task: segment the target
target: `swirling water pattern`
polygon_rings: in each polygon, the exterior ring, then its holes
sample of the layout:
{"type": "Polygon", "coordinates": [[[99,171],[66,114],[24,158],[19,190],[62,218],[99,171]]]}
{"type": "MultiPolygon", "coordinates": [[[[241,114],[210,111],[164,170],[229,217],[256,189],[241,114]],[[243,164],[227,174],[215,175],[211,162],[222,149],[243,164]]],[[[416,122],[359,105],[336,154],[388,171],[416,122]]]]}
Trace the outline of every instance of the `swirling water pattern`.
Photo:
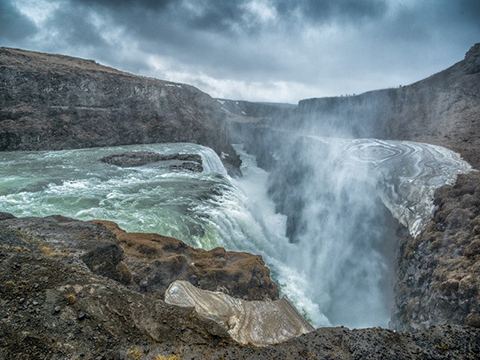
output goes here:
{"type": "Polygon", "coordinates": [[[435,190],[444,185],[450,185],[455,182],[458,175],[473,171],[472,167],[457,153],[443,147],[429,144],[404,141],[369,139],[337,139],[317,137],[312,137],[327,144],[341,146],[343,154],[342,161],[354,168],[356,164],[361,163],[368,167],[368,181],[377,189],[384,204],[391,211],[392,215],[408,228],[411,236],[417,236],[433,216],[435,209],[433,201],[435,190]]]}

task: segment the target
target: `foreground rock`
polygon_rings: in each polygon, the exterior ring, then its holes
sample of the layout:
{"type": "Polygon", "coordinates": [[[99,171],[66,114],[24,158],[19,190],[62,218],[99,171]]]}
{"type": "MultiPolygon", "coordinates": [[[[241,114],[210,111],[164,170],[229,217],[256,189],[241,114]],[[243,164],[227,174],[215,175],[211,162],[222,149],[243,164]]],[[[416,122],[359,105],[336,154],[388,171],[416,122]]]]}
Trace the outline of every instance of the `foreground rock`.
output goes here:
{"type": "Polygon", "coordinates": [[[137,76],[98,64],[94,61],[59,55],[55,55],[0,47],[0,150],[52,150],[148,143],[183,142],[197,143],[211,147],[219,154],[226,153],[225,161],[238,169],[241,161],[227,140],[226,114],[217,101],[192,86],[137,76]]]}
{"type": "MultiPolygon", "coordinates": [[[[233,341],[225,329],[219,325],[198,315],[192,308],[183,308],[167,304],[154,293],[143,293],[105,276],[93,273],[99,264],[96,260],[91,269],[76,255],[87,252],[97,242],[111,246],[114,239],[101,224],[81,222],[61,217],[16,219],[7,214],[0,214],[0,359],[155,359],[168,358],[193,359],[316,359],[478,359],[480,352],[480,330],[466,326],[446,325],[408,333],[397,333],[384,329],[349,330],[345,328],[322,328],[282,343],[259,348],[251,345],[241,345],[233,341]],[[79,243],[79,247],[65,246],[59,229],[63,229],[63,236],[68,242],[79,243]],[[46,247],[40,246],[49,239],[51,243],[46,247]],[[48,223],[36,230],[43,220],[48,223]],[[42,238],[42,231],[49,235],[42,238]]],[[[114,263],[118,257],[112,256],[114,263]]],[[[128,253],[123,261],[129,258],[128,253]]]]}
{"type": "Polygon", "coordinates": [[[215,321],[228,331],[232,338],[240,343],[262,346],[279,343],[309,332],[315,329],[302,317],[286,297],[276,301],[243,301],[220,292],[214,292],[202,290],[185,281],[175,281],[168,288],[165,297],[167,303],[184,307],[194,307],[197,313],[206,318],[215,321]]]}
{"type": "Polygon", "coordinates": [[[179,240],[155,234],[128,233],[120,229],[115,223],[106,221],[86,222],[59,216],[51,216],[44,218],[16,218],[5,215],[0,223],[0,245],[9,248],[16,247],[52,256],[68,258],[71,263],[86,266],[96,274],[104,276],[143,292],[155,292],[161,299],[170,283],[176,280],[187,280],[203,289],[210,290],[221,290],[231,295],[250,300],[278,299],[278,287],[270,278],[270,272],[260,256],[236,252],[227,252],[222,247],[208,251],[192,248],[179,240]]]}
{"type": "Polygon", "coordinates": [[[270,279],[270,272],[263,262],[261,256],[238,252],[231,252],[219,247],[209,251],[191,248],[180,240],[155,234],[137,233],[128,233],[119,228],[116,223],[105,221],[94,221],[101,224],[115,235],[126,254],[124,261],[132,273],[134,282],[141,292],[156,292],[162,297],[170,284],[177,280],[185,280],[204,290],[221,291],[232,296],[249,300],[278,300],[278,286],[270,279]]]}
{"type": "Polygon", "coordinates": [[[149,151],[132,151],[119,154],[111,155],[101,158],[100,161],[109,164],[121,167],[135,167],[153,163],[164,162],[169,162],[168,165],[170,169],[179,170],[187,170],[195,172],[201,172],[204,170],[202,165],[203,161],[201,155],[195,154],[180,154],[180,153],[165,155],[149,151]]]}
{"type": "Polygon", "coordinates": [[[232,340],[224,329],[214,322],[198,316],[192,308],[184,308],[168,305],[151,294],[141,294],[114,281],[94,274],[83,268],[64,261],[60,258],[27,252],[11,251],[0,249],[1,284],[0,289],[0,358],[5,359],[120,359],[155,359],[160,356],[170,357],[176,355],[181,359],[323,359],[478,359],[480,352],[480,329],[458,326],[440,326],[409,334],[397,333],[384,329],[349,330],[345,328],[323,328],[283,343],[262,348],[251,346],[242,346],[232,340]]]}

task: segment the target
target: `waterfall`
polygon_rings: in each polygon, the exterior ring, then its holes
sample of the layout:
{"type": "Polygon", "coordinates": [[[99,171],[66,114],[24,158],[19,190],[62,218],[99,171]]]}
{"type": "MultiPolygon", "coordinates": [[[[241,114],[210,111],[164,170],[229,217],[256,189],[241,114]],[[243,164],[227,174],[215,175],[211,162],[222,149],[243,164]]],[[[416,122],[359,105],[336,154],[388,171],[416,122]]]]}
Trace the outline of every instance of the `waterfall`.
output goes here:
{"type": "Polygon", "coordinates": [[[154,144],[91,149],[37,152],[0,152],[0,210],[19,216],[43,216],[59,214],[85,220],[104,219],[115,221],[127,231],[153,232],[178,238],[192,246],[210,249],[221,245],[228,250],[245,251],[263,256],[283,294],[288,296],[303,315],[315,326],[344,325],[352,327],[386,326],[389,318],[389,305],[391,301],[391,264],[392,214],[398,219],[415,225],[410,229],[414,234],[433,212],[432,197],[435,189],[454,180],[456,175],[471,169],[456,154],[440,147],[412,143],[363,139],[343,140],[305,137],[291,146],[285,140],[275,153],[276,164],[270,174],[259,168],[254,157],[246,153],[241,145],[235,146],[243,161],[242,170],[244,178],[230,179],[217,154],[209,148],[194,144],[154,144]],[[156,151],[163,154],[182,153],[196,153],[202,156],[204,171],[200,173],[185,171],[172,171],[167,167],[150,164],[135,168],[119,168],[99,161],[103,156],[138,150],[156,151]]]}
{"type": "Polygon", "coordinates": [[[216,153],[210,147],[200,146],[198,152],[202,157],[204,172],[212,173],[216,173],[224,175],[228,174],[222,162],[216,153]]]}

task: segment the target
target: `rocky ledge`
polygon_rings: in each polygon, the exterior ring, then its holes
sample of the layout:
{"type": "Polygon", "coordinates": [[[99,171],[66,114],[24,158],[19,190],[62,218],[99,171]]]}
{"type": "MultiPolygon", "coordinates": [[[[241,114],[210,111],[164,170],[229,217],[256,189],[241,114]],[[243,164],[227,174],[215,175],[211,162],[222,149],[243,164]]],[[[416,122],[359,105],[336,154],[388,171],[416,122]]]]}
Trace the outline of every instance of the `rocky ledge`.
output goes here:
{"type": "Polygon", "coordinates": [[[400,330],[408,330],[446,323],[464,324],[480,328],[480,174],[479,171],[459,176],[457,182],[451,186],[444,186],[435,192],[435,204],[437,208],[434,217],[418,237],[409,236],[402,238],[399,245],[397,270],[398,278],[395,289],[396,300],[392,318],[392,326],[400,330]]]}
{"type": "Polygon", "coordinates": [[[155,152],[147,151],[131,151],[107,156],[100,159],[101,162],[121,167],[135,167],[153,163],[168,162],[168,167],[173,170],[187,170],[195,172],[201,172],[204,170],[202,165],[203,161],[201,156],[197,154],[182,154],[178,153],[167,155],[160,154],[155,152]]]}
{"type": "Polygon", "coordinates": [[[166,289],[174,280],[186,280],[205,290],[221,290],[227,294],[248,300],[278,299],[278,287],[270,278],[270,272],[260,256],[237,252],[228,252],[221,248],[216,248],[210,251],[191,248],[180,240],[155,234],[135,233],[128,233],[119,228],[116,223],[105,221],[86,222],[59,216],[51,216],[44,218],[16,218],[4,213],[0,217],[0,246],[9,249],[17,249],[59,258],[67,258],[71,263],[88,268],[94,273],[119,282],[141,292],[155,293],[159,298],[163,298],[166,289]]]}

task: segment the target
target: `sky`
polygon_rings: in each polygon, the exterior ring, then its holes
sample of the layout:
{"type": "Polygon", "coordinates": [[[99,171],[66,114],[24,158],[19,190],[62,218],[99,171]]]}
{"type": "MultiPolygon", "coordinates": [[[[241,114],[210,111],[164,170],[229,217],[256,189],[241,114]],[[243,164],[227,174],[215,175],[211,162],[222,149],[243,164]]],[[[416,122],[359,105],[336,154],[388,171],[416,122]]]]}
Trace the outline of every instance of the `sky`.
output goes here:
{"type": "Polygon", "coordinates": [[[463,59],[465,52],[475,43],[480,42],[480,0],[156,0],[0,0],[0,46],[11,47],[83,57],[129,72],[193,85],[215,97],[239,100],[297,103],[300,99],[361,93],[370,90],[409,84],[442,70],[463,59]]]}

